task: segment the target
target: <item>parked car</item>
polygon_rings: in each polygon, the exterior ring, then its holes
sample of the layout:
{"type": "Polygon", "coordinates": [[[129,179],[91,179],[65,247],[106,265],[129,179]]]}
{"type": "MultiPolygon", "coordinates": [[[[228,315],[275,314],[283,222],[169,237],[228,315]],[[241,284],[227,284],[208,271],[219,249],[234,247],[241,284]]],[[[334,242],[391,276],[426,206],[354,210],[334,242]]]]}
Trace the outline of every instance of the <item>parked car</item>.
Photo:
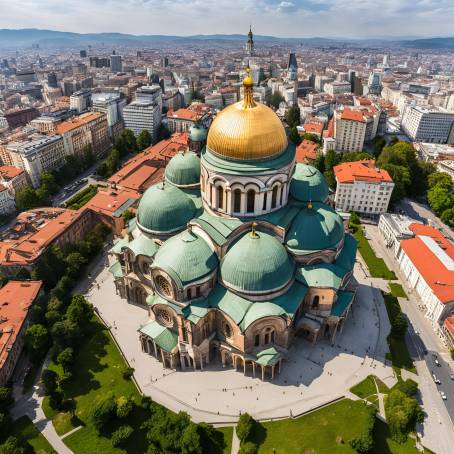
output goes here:
{"type": "Polygon", "coordinates": [[[435,359],[434,362],[437,367],[441,367],[441,365],[437,359],[435,359]]]}
{"type": "Polygon", "coordinates": [[[432,376],[435,383],[439,385],[441,384],[441,382],[436,376],[433,372],[432,375],[432,376]]]}
{"type": "Polygon", "coordinates": [[[447,398],[446,394],[442,391],[440,391],[440,395],[443,400],[447,400],[447,398]]]}

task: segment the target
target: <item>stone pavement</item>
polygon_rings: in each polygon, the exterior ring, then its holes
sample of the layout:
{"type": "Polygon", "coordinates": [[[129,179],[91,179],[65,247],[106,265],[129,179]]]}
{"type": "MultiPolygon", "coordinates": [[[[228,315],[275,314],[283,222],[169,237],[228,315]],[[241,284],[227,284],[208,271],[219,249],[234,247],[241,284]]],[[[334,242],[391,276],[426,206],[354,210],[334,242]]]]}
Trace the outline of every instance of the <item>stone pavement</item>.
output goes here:
{"type": "MultiPolygon", "coordinates": [[[[361,285],[358,291],[359,302],[355,304],[342,333],[338,333],[333,347],[326,339],[313,347],[304,339],[297,339],[290,349],[288,358],[283,364],[281,374],[276,376],[275,381],[262,381],[229,368],[223,368],[218,358],[202,370],[175,371],[163,368],[161,362],[141,351],[137,330],[147,322],[147,312],[144,307],[131,304],[117,297],[112,277],[105,267],[96,278],[87,296],[109,326],[129,363],[135,370],[135,377],[142,391],[156,401],[175,411],[183,410],[189,413],[195,421],[204,421],[212,423],[227,423],[236,421],[240,412],[248,412],[257,419],[266,419],[296,415],[344,395],[349,388],[370,374],[375,374],[392,387],[395,381],[392,369],[385,361],[387,349],[386,337],[389,332],[389,324],[378,300],[380,293],[369,286],[361,285]]],[[[354,273],[358,274],[360,270],[356,268],[354,273]]]]}

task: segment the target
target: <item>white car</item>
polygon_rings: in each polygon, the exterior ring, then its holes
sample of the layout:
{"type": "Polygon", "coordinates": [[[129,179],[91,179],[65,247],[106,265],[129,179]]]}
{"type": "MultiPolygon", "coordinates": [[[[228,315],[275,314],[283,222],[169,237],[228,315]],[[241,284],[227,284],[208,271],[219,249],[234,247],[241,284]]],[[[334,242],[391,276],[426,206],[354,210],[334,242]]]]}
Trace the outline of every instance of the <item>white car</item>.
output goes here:
{"type": "Polygon", "coordinates": [[[447,400],[447,398],[446,394],[442,391],[440,391],[440,395],[443,400],[447,400]]]}
{"type": "Polygon", "coordinates": [[[439,385],[440,383],[441,385],[441,381],[437,378],[435,374],[434,373],[432,374],[434,382],[439,385]]]}

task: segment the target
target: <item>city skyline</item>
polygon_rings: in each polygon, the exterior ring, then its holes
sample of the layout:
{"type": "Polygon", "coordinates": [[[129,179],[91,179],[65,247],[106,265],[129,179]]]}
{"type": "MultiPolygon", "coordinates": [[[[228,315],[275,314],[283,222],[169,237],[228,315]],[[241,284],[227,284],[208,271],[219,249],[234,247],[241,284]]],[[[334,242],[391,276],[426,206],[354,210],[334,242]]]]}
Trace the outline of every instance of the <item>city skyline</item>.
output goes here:
{"type": "Polygon", "coordinates": [[[367,0],[360,5],[342,0],[299,0],[285,1],[261,0],[248,4],[236,0],[230,1],[179,1],[134,0],[68,1],[63,5],[55,0],[32,1],[28,0],[16,3],[11,3],[0,0],[3,15],[0,19],[0,28],[37,28],[84,33],[103,32],[116,32],[152,35],[178,35],[243,33],[252,23],[255,34],[297,38],[302,37],[387,38],[449,36],[454,15],[454,4],[448,0],[417,0],[382,0],[378,2],[367,0]],[[173,22],[169,24],[170,16],[173,22]]]}

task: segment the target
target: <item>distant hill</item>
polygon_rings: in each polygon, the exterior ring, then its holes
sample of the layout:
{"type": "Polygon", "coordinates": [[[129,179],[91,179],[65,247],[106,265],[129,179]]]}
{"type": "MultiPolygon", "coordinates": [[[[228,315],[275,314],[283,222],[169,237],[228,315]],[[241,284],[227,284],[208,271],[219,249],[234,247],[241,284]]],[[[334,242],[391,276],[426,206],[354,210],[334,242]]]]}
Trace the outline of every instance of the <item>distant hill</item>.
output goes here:
{"type": "Polygon", "coordinates": [[[411,47],[422,48],[433,48],[431,49],[439,48],[454,49],[454,37],[446,37],[444,38],[431,38],[419,39],[408,41],[404,41],[403,44],[411,47]]]}
{"type": "MultiPolygon", "coordinates": [[[[42,47],[70,47],[83,45],[104,43],[113,45],[117,44],[148,45],[160,43],[178,42],[193,43],[210,41],[225,42],[245,41],[246,36],[238,34],[227,35],[223,34],[183,36],[165,35],[137,35],[118,33],[91,33],[87,34],[37,29],[0,29],[0,47],[30,47],[34,44],[38,44],[42,47]]],[[[341,39],[318,38],[320,37],[308,38],[281,38],[270,36],[255,35],[254,38],[256,42],[302,43],[316,45],[328,45],[341,42],[341,39]]]]}

